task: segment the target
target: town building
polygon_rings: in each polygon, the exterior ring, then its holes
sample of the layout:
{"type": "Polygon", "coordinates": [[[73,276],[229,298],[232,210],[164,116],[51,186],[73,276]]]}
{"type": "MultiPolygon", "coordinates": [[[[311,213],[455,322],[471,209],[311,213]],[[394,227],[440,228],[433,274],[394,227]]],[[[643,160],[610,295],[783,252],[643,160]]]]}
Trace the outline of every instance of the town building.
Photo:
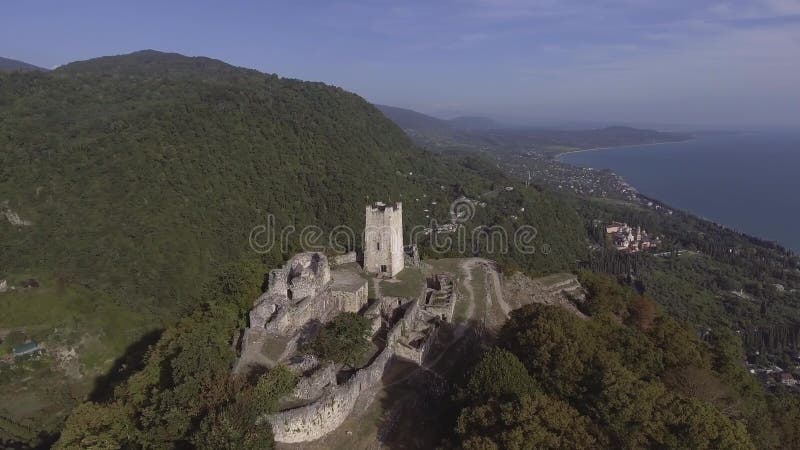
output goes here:
{"type": "Polygon", "coordinates": [[[16,358],[37,353],[40,349],[38,343],[34,341],[30,341],[15,347],[13,347],[12,352],[14,357],[16,358]]]}
{"type": "Polygon", "coordinates": [[[638,226],[634,228],[625,223],[617,222],[613,222],[605,227],[606,233],[610,238],[612,244],[616,250],[624,252],[632,253],[655,248],[660,244],[660,240],[654,236],[649,235],[646,230],[638,226]]]}

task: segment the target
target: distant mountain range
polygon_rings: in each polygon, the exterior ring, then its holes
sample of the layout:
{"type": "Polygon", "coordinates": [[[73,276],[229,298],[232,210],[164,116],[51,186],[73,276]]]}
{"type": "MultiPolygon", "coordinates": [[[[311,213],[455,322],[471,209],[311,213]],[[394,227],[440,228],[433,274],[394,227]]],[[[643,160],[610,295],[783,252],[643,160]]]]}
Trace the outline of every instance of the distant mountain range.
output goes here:
{"type": "Polygon", "coordinates": [[[25,62],[12,59],[8,58],[0,57],[0,71],[48,71],[48,69],[36,66],[25,62]]]}
{"type": "Polygon", "coordinates": [[[643,144],[647,143],[680,141],[692,138],[692,134],[668,132],[622,126],[610,126],[593,129],[569,129],[516,126],[504,125],[489,118],[477,116],[465,116],[447,120],[434,117],[411,110],[384,105],[374,105],[420,145],[433,150],[444,149],[476,147],[496,151],[510,151],[531,150],[552,154],[578,149],[643,144]]]}
{"type": "Polygon", "coordinates": [[[467,131],[476,130],[485,130],[503,128],[504,126],[492,119],[479,116],[462,116],[451,119],[448,121],[454,128],[467,131]]]}
{"type": "Polygon", "coordinates": [[[376,104],[375,107],[381,111],[384,115],[396,124],[410,135],[417,134],[444,137],[453,137],[456,133],[456,129],[450,121],[438,118],[408,109],[385,105],[376,104]]]}

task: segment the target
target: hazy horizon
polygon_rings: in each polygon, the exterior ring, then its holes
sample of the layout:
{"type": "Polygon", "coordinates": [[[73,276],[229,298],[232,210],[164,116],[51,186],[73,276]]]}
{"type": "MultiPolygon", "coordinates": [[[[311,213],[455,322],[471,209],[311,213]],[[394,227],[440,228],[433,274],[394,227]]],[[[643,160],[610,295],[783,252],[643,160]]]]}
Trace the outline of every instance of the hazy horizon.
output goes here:
{"type": "Polygon", "coordinates": [[[290,5],[202,4],[191,2],[116,4],[91,0],[78,4],[50,1],[7,5],[0,21],[0,55],[49,68],[72,61],[151,48],[194,56],[205,56],[283,76],[330,83],[357,93],[372,102],[407,108],[439,117],[483,115],[507,122],[568,122],[683,125],[701,127],[800,127],[800,0],[749,0],[704,2],[637,0],[577,1],[453,0],[440,2],[409,2],[401,4],[387,1],[304,2],[290,5]]]}

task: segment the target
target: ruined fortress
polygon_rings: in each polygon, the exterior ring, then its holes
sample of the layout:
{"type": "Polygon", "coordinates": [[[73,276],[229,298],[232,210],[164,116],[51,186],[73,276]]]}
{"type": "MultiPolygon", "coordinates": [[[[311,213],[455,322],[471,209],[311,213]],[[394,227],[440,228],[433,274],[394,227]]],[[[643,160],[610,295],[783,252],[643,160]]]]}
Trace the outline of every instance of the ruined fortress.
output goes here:
{"type": "Polygon", "coordinates": [[[421,365],[436,342],[441,325],[452,320],[457,295],[453,274],[436,274],[419,286],[418,294],[408,297],[376,296],[368,299],[368,282],[373,276],[392,277],[404,269],[404,260],[409,256],[403,251],[402,204],[388,206],[379,203],[366,208],[366,219],[363,269],[357,265],[353,253],[332,258],[333,266],[324,254],[317,252],[300,253],[289,260],[283,267],[270,272],[268,289],[255,302],[250,314],[250,322],[241,339],[241,355],[234,368],[235,372],[243,372],[258,366],[270,368],[281,363],[301,377],[291,397],[283,400],[280,411],[260,418],[258,422],[272,426],[276,442],[293,443],[315,440],[336,429],[352,411],[362,392],[379,387],[384,371],[393,358],[401,358],[421,365]],[[371,337],[375,350],[366,365],[354,371],[345,371],[343,367],[298,351],[299,343],[315,335],[324,324],[343,312],[357,312],[371,323],[371,337]]]}

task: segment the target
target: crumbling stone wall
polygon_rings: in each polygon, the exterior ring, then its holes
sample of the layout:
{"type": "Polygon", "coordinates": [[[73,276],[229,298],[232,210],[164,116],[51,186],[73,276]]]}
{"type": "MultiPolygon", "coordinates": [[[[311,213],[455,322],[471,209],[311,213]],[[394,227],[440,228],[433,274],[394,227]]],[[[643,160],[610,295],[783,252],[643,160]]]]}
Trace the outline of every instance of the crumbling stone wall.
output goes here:
{"type": "MultiPolygon", "coordinates": [[[[310,404],[261,417],[259,423],[270,423],[277,442],[292,443],[315,440],[338,428],[351,412],[360,394],[377,386],[380,382],[386,366],[395,355],[421,364],[438,331],[438,318],[420,308],[428,288],[423,288],[416,298],[385,297],[373,303],[362,314],[371,321],[373,335],[379,331],[385,323],[392,327],[387,332],[386,345],[367,367],[360,369],[342,384],[337,385],[335,365],[321,365],[312,358],[299,358],[290,365],[294,371],[302,371],[303,375],[294,392],[295,399],[314,400],[310,404]]],[[[299,329],[314,321],[324,322],[340,311],[361,311],[367,304],[368,284],[357,279],[340,277],[337,282],[332,283],[326,261],[312,255],[302,254],[302,258],[295,257],[282,269],[271,272],[271,288],[260,297],[251,315],[251,329],[246,330],[243,351],[256,351],[269,333],[294,333],[294,339],[300,336],[299,329]],[[292,293],[312,292],[300,299],[293,298],[292,293]],[[326,271],[316,263],[325,263],[326,271]],[[258,329],[252,329],[253,324],[261,325],[258,329]]],[[[297,342],[289,341],[287,349],[297,342]]]]}
{"type": "Polygon", "coordinates": [[[405,267],[420,268],[421,264],[420,256],[418,248],[416,244],[412,244],[404,247],[404,263],[405,267]]]}
{"type": "Polygon", "coordinates": [[[403,343],[397,343],[395,350],[396,356],[400,357],[407,360],[411,361],[417,364],[422,364],[423,356],[424,349],[417,349],[403,343]]]}
{"type": "Polygon", "coordinates": [[[333,267],[351,263],[356,263],[358,260],[356,251],[352,251],[344,254],[338,255],[333,256],[330,260],[331,265],[333,267]]]}
{"type": "Polygon", "coordinates": [[[308,405],[266,416],[261,419],[260,423],[269,422],[273,429],[274,437],[277,442],[294,443],[315,440],[336,429],[346,418],[352,410],[358,397],[363,391],[373,388],[380,382],[386,366],[394,354],[394,346],[389,345],[379,354],[369,366],[358,371],[348,381],[341,385],[328,387],[320,399],[308,405]]]}
{"type": "Polygon", "coordinates": [[[339,310],[345,312],[359,312],[368,302],[368,286],[366,282],[354,291],[346,290],[331,290],[331,295],[336,302],[339,310]]]}
{"type": "Polygon", "coordinates": [[[291,334],[310,320],[324,321],[335,305],[335,300],[324,292],[331,282],[331,274],[327,259],[324,254],[317,252],[304,252],[296,255],[281,268],[272,270],[269,276],[269,284],[267,292],[260,296],[250,314],[250,328],[263,328],[272,333],[291,334]]]}
{"type": "Polygon", "coordinates": [[[437,316],[442,320],[448,322],[452,321],[458,296],[454,275],[450,273],[439,273],[428,280],[428,287],[422,307],[425,311],[437,316]]]}
{"type": "Polygon", "coordinates": [[[287,335],[292,334],[311,321],[326,322],[332,318],[338,312],[336,307],[338,304],[329,292],[325,292],[314,296],[308,296],[293,305],[286,305],[278,309],[272,318],[263,326],[267,331],[273,333],[287,335]]]}
{"type": "Polygon", "coordinates": [[[288,280],[290,267],[288,265],[278,269],[271,270],[269,274],[268,287],[268,294],[282,296],[286,296],[288,291],[288,280]]]}
{"type": "Polygon", "coordinates": [[[336,385],[336,366],[331,362],[326,364],[317,366],[314,370],[308,371],[298,382],[293,392],[293,397],[300,399],[311,400],[319,398],[324,392],[325,387],[336,385]]]}
{"type": "MultiPolygon", "coordinates": [[[[336,429],[351,412],[359,395],[363,392],[377,386],[380,382],[386,366],[401,345],[404,335],[413,330],[418,319],[420,297],[412,301],[405,310],[403,315],[387,334],[386,346],[370,365],[358,371],[343,384],[326,388],[321,398],[311,404],[262,417],[261,423],[268,422],[272,425],[276,442],[293,443],[315,440],[336,429]]],[[[412,357],[420,361],[424,355],[412,357]]],[[[372,309],[378,308],[374,304],[372,309]]]]}
{"type": "Polygon", "coordinates": [[[362,316],[370,321],[371,335],[375,335],[380,329],[382,325],[381,306],[382,303],[381,300],[375,300],[364,312],[362,316]]]}

